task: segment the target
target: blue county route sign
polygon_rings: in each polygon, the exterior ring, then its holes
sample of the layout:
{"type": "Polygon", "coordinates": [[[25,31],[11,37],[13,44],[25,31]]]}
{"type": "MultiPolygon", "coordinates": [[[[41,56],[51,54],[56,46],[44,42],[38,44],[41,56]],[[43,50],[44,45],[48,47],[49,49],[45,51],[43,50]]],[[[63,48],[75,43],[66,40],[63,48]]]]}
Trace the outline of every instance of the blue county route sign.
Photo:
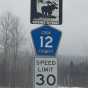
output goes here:
{"type": "Polygon", "coordinates": [[[56,54],[57,49],[60,42],[61,36],[62,33],[54,28],[49,26],[43,26],[38,28],[37,28],[31,32],[32,37],[35,49],[36,55],[39,56],[55,56],[56,54]]]}

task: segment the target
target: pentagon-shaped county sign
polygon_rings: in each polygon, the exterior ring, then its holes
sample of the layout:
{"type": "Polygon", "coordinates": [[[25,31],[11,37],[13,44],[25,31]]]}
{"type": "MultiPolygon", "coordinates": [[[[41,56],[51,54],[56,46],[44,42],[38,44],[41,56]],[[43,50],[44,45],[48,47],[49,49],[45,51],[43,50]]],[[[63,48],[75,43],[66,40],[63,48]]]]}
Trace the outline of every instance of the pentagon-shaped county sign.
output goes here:
{"type": "Polygon", "coordinates": [[[36,55],[39,56],[55,56],[58,46],[60,42],[61,36],[61,32],[52,27],[48,26],[44,26],[37,28],[31,32],[32,37],[35,49],[36,55]]]}

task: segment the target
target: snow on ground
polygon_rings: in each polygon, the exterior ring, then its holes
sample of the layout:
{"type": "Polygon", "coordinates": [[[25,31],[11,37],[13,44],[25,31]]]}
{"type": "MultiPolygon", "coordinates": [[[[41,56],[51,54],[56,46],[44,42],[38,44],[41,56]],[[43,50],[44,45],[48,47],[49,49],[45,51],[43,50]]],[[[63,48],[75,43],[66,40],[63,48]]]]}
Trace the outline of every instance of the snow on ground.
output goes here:
{"type": "MultiPolygon", "coordinates": [[[[81,87],[64,87],[60,86],[62,87],[59,86],[58,88],[83,88],[81,87]]],[[[10,87],[0,87],[1,88],[12,88],[10,87]]],[[[22,88],[20,87],[15,87],[18,88],[22,88]]],[[[24,86],[24,88],[25,88],[25,87],[24,86]]]]}
{"type": "Polygon", "coordinates": [[[82,88],[80,87],[60,87],[60,86],[57,88],[82,88]]]}

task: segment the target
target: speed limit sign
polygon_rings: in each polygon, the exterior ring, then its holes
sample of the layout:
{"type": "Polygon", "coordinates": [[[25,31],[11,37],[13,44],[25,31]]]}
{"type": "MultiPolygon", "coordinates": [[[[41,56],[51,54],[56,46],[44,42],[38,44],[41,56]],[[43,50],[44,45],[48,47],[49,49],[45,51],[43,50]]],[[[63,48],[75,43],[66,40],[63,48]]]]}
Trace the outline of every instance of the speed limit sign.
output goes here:
{"type": "Polygon", "coordinates": [[[57,59],[55,57],[56,52],[59,44],[60,42],[61,36],[61,32],[57,30],[56,29],[49,26],[43,26],[41,27],[36,29],[31,32],[34,45],[36,54],[35,57],[33,65],[34,66],[33,73],[34,73],[33,76],[33,88],[57,88],[57,59]]]}
{"type": "Polygon", "coordinates": [[[34,67],[35,71],[34,82],[33,80],[35,88],[57,88],[57,59],[55,58],[35,58],[35,69],[34,67]]]}

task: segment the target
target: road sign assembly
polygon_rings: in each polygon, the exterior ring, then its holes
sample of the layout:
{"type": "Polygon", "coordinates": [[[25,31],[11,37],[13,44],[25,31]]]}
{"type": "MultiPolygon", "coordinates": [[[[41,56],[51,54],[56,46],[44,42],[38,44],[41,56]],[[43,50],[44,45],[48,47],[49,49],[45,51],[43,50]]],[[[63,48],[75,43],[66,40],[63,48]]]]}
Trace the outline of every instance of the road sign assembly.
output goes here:
{"type": "Polygon", "coordinates": [[[48,26],[44,26],[37,28],[31,32],[33,42],[35,50],[36,55],[35,56],[33,66],[34,64],[33,71],[33,88],[57,88],[57,60],[55,56],[56,56],[56,53],[58,46],[59,45],[62,33],[56,29],[52,27],[48,26]]]}

